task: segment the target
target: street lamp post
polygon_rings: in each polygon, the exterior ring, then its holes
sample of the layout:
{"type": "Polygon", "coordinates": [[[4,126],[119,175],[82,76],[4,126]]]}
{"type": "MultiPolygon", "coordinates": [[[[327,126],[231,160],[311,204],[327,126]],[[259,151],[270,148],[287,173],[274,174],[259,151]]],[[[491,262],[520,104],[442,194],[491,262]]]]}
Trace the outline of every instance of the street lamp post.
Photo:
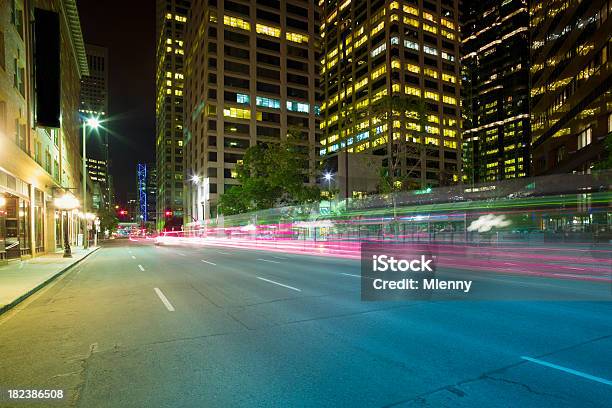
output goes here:
{"type": "Polygon", "coordinates": [[[327,181],[328,185],[328,194],[330,201],[331,199],[331,181],[333,177],[331,173],[328,172],[324,174],[324,179],[327,181]]]}
{"type": "MultiPolygon", "coordinates": [[[[82,133],[82,190],[83,212],[85,213],[87,210],[86,187],[87,174],[86,159],[86,130],[87,126],[93,129],[97,129],[100,123],[98,118],[94,117],[92,117],[83,120],[82,133]]],[[[88,222],[87,218],[82,219],[84,223],[83,234],[83,247],[88,249],[89,243],[88,222]]]]}
{"type": "Polygon", "coordinates": [[[62,211],[62,216],[66,215],[63,222],[64,226],[63,236],[64,242],[64,252],[63,257],[68,258],[72,257],[71,250],[69,242],[68,229],[68,221],[69,215],[68,211],[77,208],[79,204],[78,200],[70,193],[65,193],[62,197],[56,198],[54,202],[56,207],[62,211]]]}

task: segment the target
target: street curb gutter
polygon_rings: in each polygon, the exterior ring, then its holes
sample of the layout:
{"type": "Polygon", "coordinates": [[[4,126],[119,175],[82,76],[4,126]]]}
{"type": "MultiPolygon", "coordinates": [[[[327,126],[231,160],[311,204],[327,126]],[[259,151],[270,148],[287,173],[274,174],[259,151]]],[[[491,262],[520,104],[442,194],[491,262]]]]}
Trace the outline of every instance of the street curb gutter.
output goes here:
{"type": "Polygon", "coordinates": [[[102,247],[99,246],[92,250],[82,257],[73,263],[62,269],[50,277],[46,280],[22,295],[8,304],[4,305],[0,307],[0,315],[5,313],[41,289],[66,272],[97,251],[102,247]]]}

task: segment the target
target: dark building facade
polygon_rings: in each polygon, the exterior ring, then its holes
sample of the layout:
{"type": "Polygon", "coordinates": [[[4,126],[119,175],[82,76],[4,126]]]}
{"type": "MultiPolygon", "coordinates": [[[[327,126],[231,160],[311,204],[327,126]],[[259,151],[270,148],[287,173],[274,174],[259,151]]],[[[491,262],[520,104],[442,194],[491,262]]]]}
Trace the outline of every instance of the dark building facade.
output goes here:
{"type": "Polygon", "coordinates": [[[163,214],[167,213],[172,215],[158,218],[158,230],[165,227],[176,228],[181,226],[183,221],[184,207],[183,184],[184,180],[183,123],[184,64],[185,48],[184,39],[188,13],[192,1],[184,0],[157,0],[156,7],[156,38],[157,42],[156,57],[156,163],[158,179],[158,189],[157,214],[163,214]]]}
{"type": "Polygon", "coordinates": [[[463,142],[463,181],[467,183],[488,182],[527,176],[530,168],[529,65],[529,12],[527,0],[511,0],[502,2],[494,0],[464,1],[462,52],[463,142]]]}
{"type": "MultiPolygon", "coordinates": [[[[318,8],[315,2],[302,0],[237,1],[221,0],[213,2],[195,0],[193,4],[188,23],[185,81],[186,92],[185,101],[186,211],[185,222],[204,222],[215,216],[218,197],[238,183],[234,168],[241,161],[247,148],[262,143],[277,143],[286,139],[290,131],[297,137],[296,144],[304,157],[303,168],[313,173],[318,159],[316,149],[318,127],[319,99],[316,91],[319,86],[317,51],[319,43],[318,8]]],[[[309,175],[307,182],[316,183],[315,175],[309,175]]]]}
{"type": "MultiPolygon", "coordinates": [[[[81,77],[80,113],[84,118],[94,117],[103,122],[108,114],[108,104],[109,67],[108,48],[85,43],[85,48],[89,70],[89,75],[81,77]]],[[[108,132],[103,123],[99,128],[88,130],[87,149],[87,169],[93,183],[94,208],[110,210],[114,202],[112,187],[108,177],[110,164],[108,137],[108,132]]]]}
{"type": "Polygon", "coordinates": [[[552,0],[543,2],[532,2],[530,7],[532,44],[531,48],[532,124],[532,154],[533,170],[536,175],[555,173],[590,172],[605,153],[604,140],[612,129],[612,66],[610,62],[612,23],[612,2],[608,0],[579,1],[575,0],[552,0]]]}
{"type": "Polygon", "coordinates": [[[332,171],[337,172],[337,179],[345,196],[357,196],[370,191],[362,191],[355,177],[364,178],[363,174],[356,175],[349,170],[351,164],[364,155],[381,158],[381,163],[412,186],[423,187],[459,182],[461,160],[460,155],[459,2],[455,0],[420,0],[404,1],[366,0],[323,2],[322,36],[323,40],[322,69],[322,85],[324,93],[321,127],[323,131],[320,154],[332,171]],[[390,109],[386,118],[375,112],[376,104],[391,97],[398,100],[412,99],[423,106],[415,119],[416,110],[403,117],[390,109]]]}

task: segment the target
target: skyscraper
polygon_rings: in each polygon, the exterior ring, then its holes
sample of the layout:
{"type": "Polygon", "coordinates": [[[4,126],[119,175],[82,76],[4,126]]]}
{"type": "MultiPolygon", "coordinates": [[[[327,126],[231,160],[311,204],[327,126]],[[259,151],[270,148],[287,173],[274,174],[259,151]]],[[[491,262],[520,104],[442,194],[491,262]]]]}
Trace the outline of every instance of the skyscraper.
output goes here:
{"type": "Polygon", "coordinates": [[[183,136],[183,128],[184,56],[185,52],[184,41],[185,30],[189,8],[191,2],[186,0],[158,0],[156,4],[156,14],[157,18],[156,31],[157,44],[156,55],[156,152],[158,184],[157,214],[163,214],[168,213],[173,215],[168,217],[158,216],[158,228],[171,227],[179,227],[183,221],[183,175],[184,171],[183,136]]]}
{"type": "Polygon", "coordinates": [[[459,180],[460,159],[459,24],[458,0],[413,0],[404,2],[377,0],[348,0],[336,2],[323,2],[323,23],[321,27],[323,40],[322,71],[324,103],[321,108],[323,133],[320,154],[331,170],[336,172],[341,191],[348,196],[360,194],[359,178],[351,175],[349,162],[354,162],[358,153],[380,158],[383,166],[397,178],[395,183],[407,183],[402,188],[414,188],[452,183],[459,180]],[[392,107],[393,100],[411,100],[416,107],[407,116],[392,107]],[[379,105],[385,100],[390,102],[381,114],[379,105]]]}
{"type": "Polygon", "coordinates": [[[494,0],[464,1],[462,71],[464,124],[463,129],[463,179],[468,183],[494,181],[527,176],[530,164],[529,148],[530,140],[529,95],[529,12],[526,0],[511,0],[502,2],[494,0]]]}
{"type": "Polygon", "coordinates": [[[532,65],[531,74],[532,96],[532,160],[535,174],[589,172],[604,154],[604,140],[612,130],[612,66],[610,59],[612,43],[609,36],[612,31],[612,3],[608,0],[576,1],[553,0],[544,2],[535,1],[530,5],[532,46],[531,51],[532,65]]]}
{"type": "MultiPolygon", "coordinates": [[[[304,169],[313,173],[317,160],[316,151],[319,106],[317,91],[319,84],[317,58],[319,13],[314,2],[301,0],[234,1],[224,0],[213,2],[198,0],[193,2],[188,24],[186,65],[185,132],[187,204],[186,221],[203,221],[215,215],[218,197],[236,184],[234,169],[248,147],[263,143],[277,143],[286,138],[289,132],[297,134],[299,148],[304,155],[304,169]]],[[[316,183],[315,175],[310,175],[304,182],[316,183]]]]}
{"type": "MultiPolygon", "coordinates": [[[[109,108],[108,91],[109,65],[108,48],[86,43],[85,48],[89,70],[89,75],[81,77],[81,91],[79,111],[85,117],[97,117],[102,121],[107,117],[109,108]]],[[[97,129],[88,132],[87,147],[87,168],[88,174],[92,174],[93,190],[94,208],[110,210],[112,205],[112,191],[108,176],[110,163],[109,154],[108,133],[103,125],[97,129]]]]}

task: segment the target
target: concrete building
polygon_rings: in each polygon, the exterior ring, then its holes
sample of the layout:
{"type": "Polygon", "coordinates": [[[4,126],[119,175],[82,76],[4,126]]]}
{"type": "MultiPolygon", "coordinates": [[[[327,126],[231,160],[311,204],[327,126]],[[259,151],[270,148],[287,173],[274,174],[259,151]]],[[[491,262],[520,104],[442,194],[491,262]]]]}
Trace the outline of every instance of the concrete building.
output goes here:
{"type": "MultiPolygon", "coordinates": [[[[109,93],[108,89],[109,83],[109,57],[107,48],[90,44],[85,44],[89,74],[81,78],[81,96],[79,110],[84,117],[97,117],[102,123],[107,116],[109,108],[109,93]]],[[[97,209],[111,210],[113,192],[108,178],[110,162],[108,132],[103,123],[98,129],[89,131],[87,140],[88,172],[95,172],[98,176],[92,178],[94,193],[94,201],[99,202],[97,209]],[[105,165],[107,169],[101,169],[100,165],[105,165]]]]}
{"type": "Polygon", "coordinates": [[[183,111],[185,36],[187,17],[191,1],[182,0],[158,0],[156,4],[156,37],[157,41],[156,60],[156,150],[158,185],[157,213],[172,213],[171,217],[158,218],[158,230],[166,227],[175,228],[182,226],[184,212],[183,177],[184,172],[183,131],[183,111]]]}
{"type": "Polygon", "coordinates": [[[463,131],[463,180],[467,183],[478,183],[527,176],[530,165],[529,146],[530,142],[529,91],[529,12],[527,0],[511,0],[502,2],[495,0],[464,1],[462,33],[463,107],[464,118],[463,131]]]}
{"type": "MultiPolygon", "coordinates": [[[[262,143],[276,143],[286,139],[289,132],[296,135],[298,145],[304,157],[305,182],[313,183],[317,181],[314,172],[318,158],[316,149],[319,129],[319,99],[318,52],[320,39],[318,23],[320,16],[316,2],[301,0],[269,0],[265,1],[219,0],[214,2],[199,0],[193,2],[187,23],[185,81],[185,150],[186,222],[203,222],[215,216],[218,197],[239,182],[235,178],[234,167],[242,158],[247,148],[262,143]]],[[[164,182],[163,175],[158,172],[160,185],[164,182]]]]}
{"type": "MultiPolygon", "coordinates": [[[[89,73],[75,0],[38,0],[28,1],[16,0],[0,2],[0,240],[0,260],[15,259],[53,251],[62,246],[62,241],[65,213],[54,207],[54,199],[69,190],[81,199],[81,173],[79,104],[80,78],[89,73]],[[37,60],[32,59],[36,49],[37,60]]],[[[75,209],[67,214],[70,241],[75,244],[82,225],[75,209]]]]}
{"type": "Polygon", "coordinates": [[[604,140],[612,130],[612,66],[610,59],[612,44],[610,37],[612,30],[612,4],[611,0],[573,1],[550,0],[545,2],[535,1],[530,4],[532,46],[531,51],[532,66],[531,71],[532,158],[534,174],[538,175],[555,173],[590,172],[598,161],[605,155],[604,140]]]}
{"type": "MultiPolygon", "coordinates": [[[[405,2],[378,0],[349,0],[336,2],[323,2],[321,77],[325,103],[321,107],[323,133],[320,153],[328,170],[334,173],[342,196],[353,198],[373,191],[362,191],[361,179],[350,172],[352,155],[367,154],[381,157],[382,166],[397,179],[394,183],[406,189],[449,184],[459,180],[461,159],[460,150],[459,9],[457,0],[414,0],[405,2]],[[410,100],[415,108],[406,115],[400,115],[399,110],[380,108],[384,101],[389,101],[388,106],[399,100],[410,100]],[[346,152],[347,159],[342,159],[342,152],[346,152]]],[[[374,169],[370,177],[379,173],[381,169],[374,169]]]]}

